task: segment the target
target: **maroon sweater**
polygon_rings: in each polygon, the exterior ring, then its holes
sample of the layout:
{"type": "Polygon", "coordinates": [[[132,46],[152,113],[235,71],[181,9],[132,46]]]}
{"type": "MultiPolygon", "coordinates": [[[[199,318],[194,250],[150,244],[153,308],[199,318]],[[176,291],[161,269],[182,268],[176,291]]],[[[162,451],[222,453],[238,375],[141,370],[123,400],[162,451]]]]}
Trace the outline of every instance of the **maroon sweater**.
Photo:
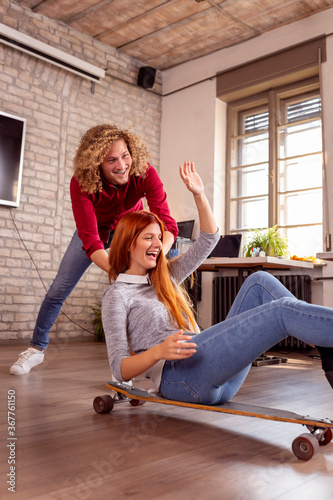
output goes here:
{"type": "Polygon", "coordinates": [[[165,228],[176,237],[178,233],[176,221],[171,217],[163,185],[155,169],[150,164],[145,177],[130,175],[127,184],[116,187],[106,181],[102,174],[103,189],[101,193],[88,194],[82,191],[76,178],[72,177],[70,185],[70,192],[73,212],[79,236],[82,241],[84,250],[89,258],[96,250],[104,249],[104,245],[108,240],[110,231],[114,230],[121,216],[128,212],[143,210],[142,197],[146,198],[150,211],[154,213],[163,221],[165,228]]]}

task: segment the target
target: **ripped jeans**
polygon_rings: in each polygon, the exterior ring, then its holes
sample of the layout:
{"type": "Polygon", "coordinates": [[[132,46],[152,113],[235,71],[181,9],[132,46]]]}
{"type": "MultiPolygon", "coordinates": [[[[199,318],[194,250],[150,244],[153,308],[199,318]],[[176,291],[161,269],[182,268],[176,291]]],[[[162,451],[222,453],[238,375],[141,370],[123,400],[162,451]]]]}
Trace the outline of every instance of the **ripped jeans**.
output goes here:
{"type": "Polygon", "coordinates": [[[240,289],[225,321],[219,323],[194,336],[193,340],[197,345],[197,352],[188,359],[165,362],[161,380],[160,391],[165,398],[186,402],[216,405],[225,403],[237,393],[244,381],[254,360],[282,340],[290,335],[306,343],[327,347],[333,347],[333,309],[304,302],[297,299],[272,275],[263,271],[258,271],[247,278],[240,289]]]}

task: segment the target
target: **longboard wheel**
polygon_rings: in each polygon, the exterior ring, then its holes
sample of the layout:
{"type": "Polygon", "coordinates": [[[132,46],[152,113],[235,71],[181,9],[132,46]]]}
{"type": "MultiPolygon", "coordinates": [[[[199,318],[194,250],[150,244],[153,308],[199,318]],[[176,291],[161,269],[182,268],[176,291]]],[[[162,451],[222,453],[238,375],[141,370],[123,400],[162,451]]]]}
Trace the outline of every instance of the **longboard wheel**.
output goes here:
{"type": "Polygon", "coordinates": [[[98,396],[94,399],[93,403],[93,407],[96,413],[101,414],[108,413],[112,410],[114,405],[114,401],[112,397],[109,395],[105,395],[103,396],[98,396]]]}
{"type": "Polygon", "coordinates": [[[130,401],[129,401],[132,406],[139,406],[144,404],[145,402],[144,400],[130,399],[130,401]]]}
{"type": "Polygon", "coordinates": [[[316,452],[319,448],[319,443],[316,437],[310,434],[303,434],[294,439],[292,446],[292,450],[294,454],[298,459],[306,461],[312,458],[312,457],[316,452]]]}
{"type": "Polygon", "coordinates": [[[319,440],[319,444],[320,446],[324,446],[330,443],[332,439],[333,435],[332,429],[331,428],[327,428],[325,432],[324,436],[322,440],[319,440]]]}

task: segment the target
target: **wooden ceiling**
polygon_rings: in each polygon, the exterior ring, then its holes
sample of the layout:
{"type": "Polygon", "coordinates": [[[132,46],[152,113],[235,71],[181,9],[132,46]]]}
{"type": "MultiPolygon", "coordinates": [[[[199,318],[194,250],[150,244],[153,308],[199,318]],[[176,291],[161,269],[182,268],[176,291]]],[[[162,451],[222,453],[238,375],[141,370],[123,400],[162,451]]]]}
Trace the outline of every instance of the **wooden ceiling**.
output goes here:
{"type": "Polygon", "coordinates": [[[16,2],[30,8],[34,13],[38,13],[65,24],[110,46],[157,69],[163,70],[259,36],[269,30],[295,21],[333,7],[333,0],[154,0],[16,0],[16,2]]]}

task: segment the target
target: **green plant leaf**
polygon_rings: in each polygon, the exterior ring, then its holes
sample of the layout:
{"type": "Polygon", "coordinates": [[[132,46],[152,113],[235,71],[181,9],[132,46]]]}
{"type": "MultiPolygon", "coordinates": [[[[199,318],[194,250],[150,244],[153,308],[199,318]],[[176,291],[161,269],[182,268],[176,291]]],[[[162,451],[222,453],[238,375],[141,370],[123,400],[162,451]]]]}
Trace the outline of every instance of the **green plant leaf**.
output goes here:
{"type": "Polygon", "coordinates": [[[94,316],[91,322],[94,329],[95,340],[99,342],[105,342],[105,336],[103,327],[102,322],[101,308],[101,304],[96,304],[96,306],[91,307],[92,310],[94,314],[94,316]]]}
{"type": "Polygon", "coordinates": [[[265,229],[249,230],[250,235],[251,234],[250,238],[246,243],[243,249],[243,255],[246,257],[252,257],[252,249],[257,248],[265,252],[267,256],[277,256],[288,257],[290,254],[288,248],[288,244],[287,239],[281,236],[278,229],[277,225],[265,229]]]}

